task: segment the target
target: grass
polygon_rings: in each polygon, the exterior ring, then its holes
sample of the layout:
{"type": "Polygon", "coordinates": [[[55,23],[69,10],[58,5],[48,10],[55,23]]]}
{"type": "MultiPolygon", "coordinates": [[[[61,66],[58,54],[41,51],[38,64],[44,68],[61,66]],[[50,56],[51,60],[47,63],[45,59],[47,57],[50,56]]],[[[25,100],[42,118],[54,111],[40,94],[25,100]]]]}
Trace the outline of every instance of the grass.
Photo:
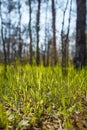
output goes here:
{"type": "Polygon", "coordinates": [[[63,130],[65,128],[68,130],[73,130],[75,127],[82,128],[84,127],[82,121],[84,121],[86,126],[87,116],[86,106],[85,103],[87,103],[87,69],[80,70],[76,71],[73,67],[69,67],[68,72],[68,76],[66,77],[62,76],[61,66],[52,67],[48,67],[38,66],[40,67],[25,65],[23,66],[19,65],[15,65],[7,66],[6,79],[4,76],[4,68],[2,64],[0,67],[0,129],[11,130],[32,130],[35,128],[40,128],[43,130],[52,130],[59,129],[63,130]],[[81,117],[80,121],[76,121],[77,117],[81,117]]]}

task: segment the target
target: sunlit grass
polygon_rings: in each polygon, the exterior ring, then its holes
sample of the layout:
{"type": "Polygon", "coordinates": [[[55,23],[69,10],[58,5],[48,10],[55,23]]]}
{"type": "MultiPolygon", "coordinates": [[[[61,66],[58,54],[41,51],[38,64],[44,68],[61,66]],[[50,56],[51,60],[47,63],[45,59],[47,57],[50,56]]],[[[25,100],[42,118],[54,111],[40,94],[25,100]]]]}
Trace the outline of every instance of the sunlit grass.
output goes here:
{"type": "Polygon", "coordinates": [[[75,110],[79,112],[82,111],[82,98],[86,98],[87,88],[87,73],[86,69],[80,70],[76,70],[72,67],[69,68],[67,77],[62,76],[62,72],[61,67],[55,66],[57,67],[48,67],[38,66],[40,67],[35,66],[23,65],[25,66],[17,65],[19,66],[11,65],[11,66],[7,66],[6,79],[5,79],[3,75],[4,71],[4,67],[0,65],[0,126],[4,127],[6,129],[21,129],[28,128],[32,126],[40,126],[47,118],[49,115],[49,118],[55,115],[59,117],[57,122],[60,126],[63,120],[65,127],[71,127],[72,129],[72,123],[70,119],[69,118],[75,110]]]}

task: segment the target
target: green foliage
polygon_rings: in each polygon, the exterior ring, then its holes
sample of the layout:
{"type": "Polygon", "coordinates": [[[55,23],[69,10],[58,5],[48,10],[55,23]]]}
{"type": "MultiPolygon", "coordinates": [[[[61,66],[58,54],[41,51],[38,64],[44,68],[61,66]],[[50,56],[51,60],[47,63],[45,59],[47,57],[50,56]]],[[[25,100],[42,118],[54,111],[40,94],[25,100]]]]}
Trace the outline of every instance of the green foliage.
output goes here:
{"type": "Polygon", "coordinates": [[[82,110],[82,98],[86,99],[87,97],[87,72],[85,69],[77,71],[72,67],[69,68],[67,77],[62,76],[62,70],[60,66],[52,67],[45,67],[41,66],[37,67],[35,66],[23,65],[23,66],[19,64],[18,65],[12,64],[14,65],[7,66],[6,78],[3,76],[4,68],[3,66],[0,66],[0,127],[2,127],[8,130],[9,129],[15,129],[19,130],[20,129],[24,129],[32,127],[37,127],[41,126],[43,130],[44,129],[54,129],[49,122],[55,121],[54,125],[58,127],[63,127],[65,126],[67,129],[72,129],[72,121],[70,117],[71,117],[74,112],[76,112],[80,113],[82,110]],[[47,120],[48,123],[44,122],[47,120]],[[64,126],[61,126],[62,124],[63,123],[64,126]]]}

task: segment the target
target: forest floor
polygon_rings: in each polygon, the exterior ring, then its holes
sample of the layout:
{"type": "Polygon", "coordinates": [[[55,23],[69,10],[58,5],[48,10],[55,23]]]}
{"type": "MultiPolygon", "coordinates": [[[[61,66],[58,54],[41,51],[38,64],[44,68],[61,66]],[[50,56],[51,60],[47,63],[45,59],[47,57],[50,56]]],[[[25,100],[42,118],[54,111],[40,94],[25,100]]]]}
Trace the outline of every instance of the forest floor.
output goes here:
{"type": "Polygon", "coordinates": [[[87,101],[83,101],[83,111],[80,113],[76,112],[75,111],[71,117],[69,117],[72,123],[72,128],[68,128],[68,129],[65,127],[63,121],[62,123],[58,123],[59,118],[60,118],[62,117],[58,117],[56,114],[52,116],[46,115],[44,112],[43,119],[45,121],[43,121],[41,126],[36,126],[38,127],[32,126],[29,128],[24,129],[27,130],[87,130],[87,101]]]}
{"type": "Polygon", "coordinates": [[[42,66],[38,67],[34,66],[32,67],[28,65],[22,66],[21,65],[15,66],[11,65],[13,66],[8,66],[7,71],[5,74],[5,78],[4,75],[3,66],[0,66],[0,130],[87,130],[87,70],[85,69],[76,71],[73,67],[70,67],[67,78],[62,75],[61,67],[46,67],[46,68],[42,66]]]}
{"type": "MultiPolygon", "coordinates": [[[[64,117],[60,116],[59,117],[56,113],[56,111],[54,108],[53,112],[54,110],[54,115],[48,115],[46,111],[46,110],[42,113],[41,118],[42,118],[42,122],[40,122],[37,124],[29,126],[31,127],[27,126],[21,130],[87,130],[87,100],[83,99],[82,100],[82,111],[80,112],[76,111],[73,113],[72,114],[69,118],[69,120],[71,123],[70,128],[66,128],[65,124],[64,123],[64,117]],[[61,118],[62,122],[59,122],[61,118]],[[72,124],[72,128],[71,126],[72,124]]],[[[14,111],[16,110],[12,110],[8,107],[10,106],[6,106],[7,111],[14,111]]],[[[0,126],[0,130],[4,130],[6,129],[2,126],[0,126]]],[[[14,129],[8,128],[10,129],[8,130],[16,130],[14,129]]],[[[17,129],[20,130],[22,129],[17,129]]]]}

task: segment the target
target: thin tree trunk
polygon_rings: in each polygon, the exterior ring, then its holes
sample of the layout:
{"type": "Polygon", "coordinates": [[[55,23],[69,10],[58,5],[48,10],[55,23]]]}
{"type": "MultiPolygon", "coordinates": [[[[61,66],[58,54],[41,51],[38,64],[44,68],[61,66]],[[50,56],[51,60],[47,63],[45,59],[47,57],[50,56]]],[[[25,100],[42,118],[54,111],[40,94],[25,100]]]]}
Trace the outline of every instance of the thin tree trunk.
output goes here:
{"type": "Polygon", "coordinates": [[[3,25],[2,16],[2,12],[1,3],[2,5],[1,0],[0,1],[0,9],[1,21],[1,37],[3,45],[3,49],[4,57],[4,63],[5,67],[4,65],[5,69],[4,67],[5,73],[7,70],[7,62],[6,51],[5,44],[3,36],[3,25]]]}
{"type": "Polygon", "coordinates": [[[46,11],[45,18],[45,37],[44,41],[45,45],[44,58],[44,62],[43,60],[45,67],[47,64],[46,60],[47,56],[47,14],[48,4],[48,0],[47,2],[46,9],[45,13],[46,11]]]}
{"type": "Polygon", "coordinates": [[[65,16],[68,5],[69,0],[67,0],[65,8],[63,14],[63,19],[62,24],[61,35],[62,49],[62,71],[64,75],[67,73],[66,66],[67,68],[66,57],[66,35],[64,33],[64,28],[65,16]]]}
{"type": "Polygon", "coordinates": [[[22,45],[21,32],[21,10],[20,12],[21,7],[20,0],[18,0],[18,8],[19,20],[18,24],[19,32],[19,36],[18,41],[19,39],[18,45],[19,43],[18,47],[19,45],[19,50],[18,54],[20,59],[22,58],[22,45]]]}
{"type": "Polygon", "coordinates": [[[40,58],[39,45],[39,36],[40,24],[40,12],[41,0],[38,0],[38,7],[37,16],[36,29],[37,41],[36,54],[36,64],[39,65],[40,63],[40,58]]]}
{"type": "Polygon", "coordinates": [[[30,17],[29,22],[29,36],[30,40],[29,49],[30,54],[29,57],[29,61],[32,66],[32,36],[31,23],[31,12],[32,14],[31,5],[31,0],[29,0],[29,19],[30,17]]]}
{"type": "Polygon", "coordinates": [[[52,22],[53,36],[53,41],[52,45],[53,43],[52,48],[53,46],[52,50],[53,48],[52,57],[52,61],[53,63],[51,64],[56,65],[57,61],[57,57],[56,44],[56,25],[55,20],[56,22],[56,17],[55,10],[56,12],[55,8],[55,4],[54,0],[52,0],[52,22]]]}
{"type": "Polygon", "coordinates": [[[71,17],[72,4],[72,0],[70,2],[70,9],[69,13],[68,26],[66,38],[66,65],[68,68],[68,64],[69,54],[69,35],[70,29],[71,17]]]}
{"type": "MultiPolygon", "coordinates": [[[[7,45],[8,53],[7,53],[8,54],[8,63],[10,63],[10,38],[12,37],[10,36],[10,25],[11,25],[11,19],[10,19],[10,9],[9,9],[9,42],[7,43],[8,45],[7,45]]],[[[7,3],[10,4],[10,3],[7,3]]],[[[9,2],[9,1],[8,1],[9,2]]]]}
{"type": "Polygon", "coordinates": [[[50,45],[50,41],[48,41],[47,53],[47,67],[49,64],[49,57],[50,45]]]}

